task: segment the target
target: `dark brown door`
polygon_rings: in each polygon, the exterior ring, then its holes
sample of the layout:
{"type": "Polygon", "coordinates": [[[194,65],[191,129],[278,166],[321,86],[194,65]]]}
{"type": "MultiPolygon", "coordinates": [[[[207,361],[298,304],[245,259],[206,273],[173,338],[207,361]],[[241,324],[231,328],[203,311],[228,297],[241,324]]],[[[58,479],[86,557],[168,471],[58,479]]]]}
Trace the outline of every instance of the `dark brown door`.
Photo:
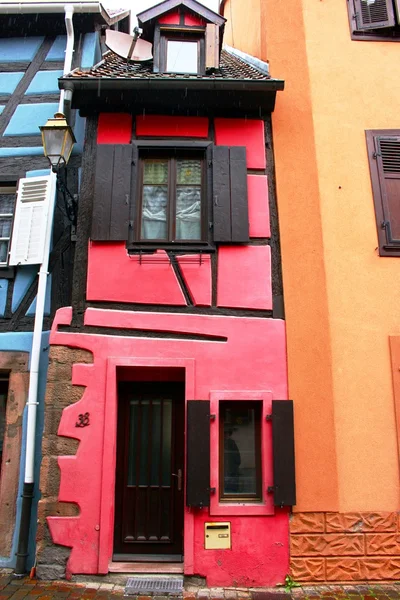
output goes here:
{"type": "Polygon", "coordinates": [[[183,552],[183,521],[184,513],[183,494],[184,440],[184,382],[120,382],[118,390],[119,399],[118,416],[114,552],[113,559],[123,561],[130,560],[181,561],[183,552]]]}

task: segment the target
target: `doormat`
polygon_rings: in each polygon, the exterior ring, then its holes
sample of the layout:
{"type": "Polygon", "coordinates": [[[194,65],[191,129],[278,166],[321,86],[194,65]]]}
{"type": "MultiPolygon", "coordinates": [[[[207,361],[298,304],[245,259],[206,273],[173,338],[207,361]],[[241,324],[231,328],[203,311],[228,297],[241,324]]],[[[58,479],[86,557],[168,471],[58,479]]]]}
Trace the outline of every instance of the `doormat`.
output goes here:
{"type": "Polygon", "coordinates": [[[144,592],[148,595],[165,595],[172,594],[174,595],[181,594],[183,590],[183,577],[132,577],[127,579],[124,596],[131,596],[144,593],[144,592]]]}

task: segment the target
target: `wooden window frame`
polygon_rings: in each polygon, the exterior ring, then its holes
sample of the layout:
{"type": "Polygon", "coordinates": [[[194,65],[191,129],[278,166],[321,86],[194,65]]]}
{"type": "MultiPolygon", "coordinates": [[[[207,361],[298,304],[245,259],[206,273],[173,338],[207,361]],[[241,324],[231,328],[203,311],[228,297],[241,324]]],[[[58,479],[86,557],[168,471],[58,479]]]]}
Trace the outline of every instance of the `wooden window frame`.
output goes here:
{"type": "Polygon", "coordinates": [[[197,53],[197,73],[190,73],[191,76],[201,75],[205,75],[206,50],[205,45],[205,27],[193,26],[163,25],[158,25],[155,30],[154,43],[154,72],[175,74],[184,76],[185,72],[179,72],[167,71],[167,54],[169,41],[178,41],[197,42],[198,46],[197,53]]]}
{"type": "Polygon", "coordinates": [[[234,502],[241,503],[261,503],[263,498],[262,489],[261,448],[261,430],[262,404],[262,400],[254,400],[236,401],[222,400],[220,403],[219,416],[219,475],[220,486],[219,493],[219,501],[222,503],[226,502],[230,503],[234,502]],[[254,444],[256,468],[256,492],[253,494],[248,494],[241,496],[237,494],[224,493],[223,489],[224,473],[224,415],[227,407],[243,408],[242,409],[254,408],[255,422],[255,433],[254,444]]]}
{"type": "Polygon", "coordinates": [[[388,222],[388,216],[385,211],[385,203],[384,192],[382,184],[382,175],[380,175],[380,166],[378,162],[376,139],[384,137],[400,137],[400,129],[394,129],[392,130],[370,130],[366,131],[366,138],[369,164],[375,212],[380,256],[400,257],[400,241],[392,241],[388,239],[387,226],[384,225],[388,222]]]}
{"type": "MultiPolygon", "coordinates": [[[[195,252],[212,252],[216,250],[212,240],[212,232],[210,226],[212,211],[212,143],[193,140],[184,141],[162,140],[142,140],[135,143],[138,153],[138,173],[136,187],[132,194],[133,200],[131,204],[131,221],[134,225],[131,229],[132,233],[127,245],[129,253],[136,252],[162,250],[169,250],[195,252]],[[161,156],[171,159],[182,157],[200,157],[203,163],[202,182],[202,193],[201,204],[202,208],[201,221],[201,240],[141,240],[141,233],[142,197],[143,175],[143,158],[148,157],[156,158],[161,156]]],[[[169,216],[170,225],[169,237],[171,233],[171,226],[174,222],[174,207],[170,206],[169,216]]],[[[169,199],[171,204],[173,199],[174,181],[172,187],[169,183],[169,199]]]]}
{"type": "MultiPolygon", "coordinates": [[[[347,6],[350,30],[352,40],[363,41],[377,41],[400,42],[400,16],[396,15],[396,9],[394,1],[393,3],[393,7],[395,18],[395,25],[384,28],[379,28],[367,30],[361,30],[357,28],[356,17],[356,10],[354,0],[346,0],[347,6]]],[[[400,2],[400,0],[396,1],[400,2]]]]}

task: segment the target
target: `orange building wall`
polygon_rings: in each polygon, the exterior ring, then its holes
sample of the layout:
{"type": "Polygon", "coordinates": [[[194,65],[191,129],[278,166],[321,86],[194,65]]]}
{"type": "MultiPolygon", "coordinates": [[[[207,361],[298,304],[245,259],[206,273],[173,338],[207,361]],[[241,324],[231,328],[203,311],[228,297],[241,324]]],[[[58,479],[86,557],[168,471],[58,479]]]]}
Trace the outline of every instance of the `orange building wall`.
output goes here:
{"type": "MultiPolygon", "coordinates": [[[[389,352],[389,335],[399,335],[400,324],[398,300],[400,290],[399,259],[378,256],[376,227],[364,131],[368,129],[400,128],[400,80],[397,76],[399,47],[398,43],[351,41],[345,1],[286,0],[284,4],[271,0],[260,0],[263,9],[255,12],[255,29],[262,33],[257,55],[269,60],[272,76],[286,79],[285,91],[278,94],[273,124],[288,342],[289,393],[295,403],[298,498],[297,511],[393,511],[399,508],[399,474],[395,416],[389,352]]],[[[227,0],[224,13],[229,22],[230,3],[237,21],[247,9],[240,0],[227,0]]],[[[239,38],[241,50],[254,54],[254,42],[243,35],[239,38]]]]}

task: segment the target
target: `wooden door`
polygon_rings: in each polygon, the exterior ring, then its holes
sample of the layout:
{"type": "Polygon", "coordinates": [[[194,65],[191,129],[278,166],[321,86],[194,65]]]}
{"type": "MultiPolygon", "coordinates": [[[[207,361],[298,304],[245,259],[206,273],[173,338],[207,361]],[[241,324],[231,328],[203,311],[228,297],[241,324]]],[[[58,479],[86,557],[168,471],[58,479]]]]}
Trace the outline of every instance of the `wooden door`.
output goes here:
{"type": "Polygon", "coordinates": [[[118,391],[119,403],[118,411],[114,549],[113,561],[181,561],[183,552],[184,483],[184,382],[120,382],[118,391]]]}

